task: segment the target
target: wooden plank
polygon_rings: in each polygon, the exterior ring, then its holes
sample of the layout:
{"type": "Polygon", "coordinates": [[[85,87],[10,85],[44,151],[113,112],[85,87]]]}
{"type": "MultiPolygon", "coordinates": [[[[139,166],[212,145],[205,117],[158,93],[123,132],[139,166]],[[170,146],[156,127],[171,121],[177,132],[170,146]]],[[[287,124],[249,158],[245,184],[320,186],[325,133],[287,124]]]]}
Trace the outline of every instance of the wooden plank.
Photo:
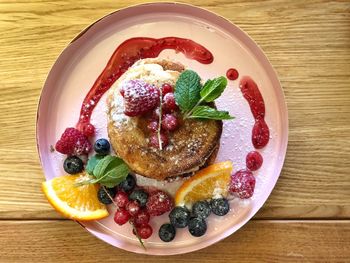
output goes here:
{"type": "Polygon", "coordinates": [[[297,222],[291,221],[252,221],[233,235],[214,245],[196,252],[184,255],[159,257],[151,256],[143,256],[141,260],[139,255],[124,251],[106,244],[92,236],[77,224],[71,221],[57,221],[0,221],[0,261],[5,263],[16,262],[87,262],[141,262],[145,263],[158,262],[234,262],[282,262],[348,262],[350,255],[350,251],[346,245],[350,243],[350,221],[301,221],[297,222]]]}
{"type": "MultiPolygon", "coordinates": [[[[350,1],[237,1],[193,0],[192,3],[216,12],[234,22],[252,36],[264,50],[279,74],[286,96],[289,109],[290,127],[290,139],[286,163],[281,177],[269,200],[257,217],[266,218],[350,218],[350,177],[348,173],[350,162],[350,37],[349,29],[350,19],[350,1]]],[[[141,2],[132,0],[124,1],[84,1],[83,6],[79,1],[68,0],[64,1],[0,1],[0,29],[3,34],[0,40],[0,127],[0,218],[55,218],[59,217],[46,202],[40,190],[40,182],[44,179],[36,152],[35,133],[36,106],[42,85],[51,66],[61,51],[77,33],[100,17],[114,10],[141,2]]]]}

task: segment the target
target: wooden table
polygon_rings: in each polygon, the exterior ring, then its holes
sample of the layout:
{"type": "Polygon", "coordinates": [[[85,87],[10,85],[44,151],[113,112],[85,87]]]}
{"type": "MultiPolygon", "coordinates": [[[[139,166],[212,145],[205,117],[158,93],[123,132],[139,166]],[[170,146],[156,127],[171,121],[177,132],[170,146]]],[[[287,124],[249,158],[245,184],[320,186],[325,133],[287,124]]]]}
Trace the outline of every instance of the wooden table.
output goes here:
{"type": "Polygon", "coordinates": [[[249,223],[232,236],[206,249],[182,256],[164,257],[139,256],[110,246],[92,236],[77,224],[59,216],[46,201],[40,189],[44,177],[39,162],[36,148],[35,131],[36,110],[40,92],[50,67],[70,40],[92,22],[114,10],[140,2],[132,0],[124,1],[17,1],[1,0],[0,5],[0,125],[0,262],[189,262],[350,262],[350,34],[350,1],[262,1],[192,0],[191,3],[211,10],[229,19],[248,33],[262,48],[278,72],[288,103],[290,123],[289,147],[283,171],[275,189],[265,205],[249,223]]]}

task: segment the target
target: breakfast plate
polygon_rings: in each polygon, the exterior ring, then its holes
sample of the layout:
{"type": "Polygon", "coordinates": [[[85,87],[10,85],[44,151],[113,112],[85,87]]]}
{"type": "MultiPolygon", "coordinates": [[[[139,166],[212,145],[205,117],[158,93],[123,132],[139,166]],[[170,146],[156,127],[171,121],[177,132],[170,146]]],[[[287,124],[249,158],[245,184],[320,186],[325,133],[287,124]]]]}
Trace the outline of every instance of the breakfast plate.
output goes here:
{"type": "MultiPolygon", "coordinates": [[[[65,174],[62,164],[66,157],[53,149],[55,144],[67,127],[75,127],[81,115],[81,105],[89,91],[105,68],[116,48],[124,42],[136,48],[145,38],[148,42],[166,43],[170,45],[151,55],[160,59],[178,61],[187,68],[193,70],[204,80],[212,79],[218,76],[227,76],[228,80],[227,86],[223,93],[215,102],[218,109],[227,111],[235,119],[223,122],[220,145],[215,162],[232,161],[234,173],[246,168],[246,155],[252,151],[258,151],[264,159],[263,165],[254,174],[256,181],[254,194],[250,199],[231,198],[230,203],[231,208],[227,215],[222,217],[210,215],[207,221],[208,227],[205,235],[196,238],[184,229],[178,229],[174,240],[169,243],[163,242],[156,233],[161,225],[169,221],[168,214],[152,218],[150,224],[154,230],[153,236],[144,241],[146,249],[139,245],[139,240],[132,234],[132,225],[119,226],[114,223],[113,216],[115,208],[111,204],[108,208],[110,216],[94,221],[78,221],[84,228],[97,237],[114,246],[137,253],[160,255],[170,255],[191,252],[208,246],[232,234],[252,218],[265,202],[273,189],[281,172],[286,153],[288,138],[288,114],[283,92],[274,69],[262,51],[252,39],[239,28],[225,19],[204,9],[185,4],[171,3],[151,3],[126,8],[107,15],[94,23],[79,34],[60,55],[50,71],[42,91],[38,108],[37,127],[37,140],[39,155],[46,179],[49,180],[65,174]],[[252,138],[252,133],[260,127],[265,128],[265,121],[268,126],[263,145],[252,138]],[[262,95],[264,105],[263,114],[254,113],[254,101],[259,99],[250,97],[257,93],[262,95]],[[248,85],[256,83],[258,90],[247,94],[242,86],[248,85]],[[177,47],[170,46],[176,42],[177,47]]],[[[107,101],[108,92],[104,93],[92,103],[91,122],[95,128],[95,139],[108,137],[107,101]]],[[[182,183],[182,180],[173,180],[161,181],[137,175],[137,183],[142,186],[156,187],[174,195],[182,183]]]]}

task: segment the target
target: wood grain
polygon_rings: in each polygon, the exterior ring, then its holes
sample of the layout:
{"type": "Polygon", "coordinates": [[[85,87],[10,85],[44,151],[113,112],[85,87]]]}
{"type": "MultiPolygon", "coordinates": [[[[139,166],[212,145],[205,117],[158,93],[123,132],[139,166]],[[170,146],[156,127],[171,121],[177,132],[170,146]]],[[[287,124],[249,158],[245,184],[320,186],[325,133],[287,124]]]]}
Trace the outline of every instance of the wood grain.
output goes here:
{"type": "Polygon", "coordinates": [[[159,257],[153,256],[142,256],[142,261],[139,255],[124,251],[106,244],[92,236],[72,221],[0,221],[0,256],[1,262],[7,263],[14,262],[71,262],[141,262],[145,263],[158,262],[238,262],[242,263],[247,262],[348,262],[350,255],[350,251],[346,245],[350,243],[350,221],[326,221],[322,222],[316,221],[305,222],[271,221],[252,221],[236,233],[222,241],[203,250],[184,255],[159,257]]]}
{"type": "MultiPolygon", "coordinates": [[[[285,93],[289,111],[290,130],[288,153],[283,171],[275,189],[267,202],[255,217],[264,220],[254,220],[230,237],[206,249],[185,256],[165,257],[142,257],[142,262],[189,262],[349,262],[350,220],[350,161],[350,1],[299,0],[295,1],[270,0],[266,1],[193,0],[188,2],[213,11],[229,19],[248,33],[263,49],[278,73],[285,93]]],[[[114,248],[96,239],[73,222],[62,219],[47,203],[40,189],[40,184],[44,179],[36,151],[35,132],[36,109],[41,89],[51,66],[65,47],[79,32],[99,18],[117,9],[143,2],[134,0],[121,1],[103,0],[72,1],[32,0],[11,1],[1,0],[0,5],[0,106],[0,244],[0,262],[140,262],[140,256],[114,248]]]]}
{"type": "MultiPolygon", "coordinates": [[[[265,51],[278,73],[285,92],[289,110],[290,126],[290,137],[287,157],[283,171],[275,189],[265,206],[257,216],[261,218],[350,218],[350,178],[348,171],[350,164],[350,1],[263,1],[199,1],[195,0],[190,2],[199,5],[226,17],[250,34],[265,51]]],[[[44,180],[37,156],[35,138],[35,125],[36,109],[40,91],[50,67],[64,47],[84,28],[100,17],[119,8],[138,3],[137,1],[84,1],[84,5],[74,1],[0,1],[0,30],[4,33],[0,41],[0,127],[0,186],[0,218],[57,218],[58,216],[46,202],[40,190],[40,182],[44,180]]]]}

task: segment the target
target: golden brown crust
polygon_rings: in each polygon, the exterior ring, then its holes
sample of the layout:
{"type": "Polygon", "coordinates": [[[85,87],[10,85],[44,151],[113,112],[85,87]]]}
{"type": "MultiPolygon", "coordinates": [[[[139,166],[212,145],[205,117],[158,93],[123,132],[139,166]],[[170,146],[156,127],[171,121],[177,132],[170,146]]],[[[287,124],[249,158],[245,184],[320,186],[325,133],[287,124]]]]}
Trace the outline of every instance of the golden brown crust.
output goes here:
{"type": "MultiPolygon", "coordinates": [[[[144,117],[140,118],[136,117],[132,119],[132,125],[115,125],[109,116],[108,128],[108,132],[111,144],[114,150],[129,166],[135,172],[144,176],[159,180],[163,180],[170,177],[181,176],[201,167],[209,162],[213,162],[216,156],[222,131],[222,121],[187,119],[181,123],[178,129],[170,134],[170,143],[168,147],[162,151],[148,146],[149,133],[146,128],[146,121],[144,117]]],[[[185,68],[180,64],[165,60],[151,60],[150,63],[157,63],[167,70],[175,70],[181,72],[185,68]]],[[[107,100],[109,110],[108,115],[110,116],[112,96],[112,92],[107,100]]]]}

